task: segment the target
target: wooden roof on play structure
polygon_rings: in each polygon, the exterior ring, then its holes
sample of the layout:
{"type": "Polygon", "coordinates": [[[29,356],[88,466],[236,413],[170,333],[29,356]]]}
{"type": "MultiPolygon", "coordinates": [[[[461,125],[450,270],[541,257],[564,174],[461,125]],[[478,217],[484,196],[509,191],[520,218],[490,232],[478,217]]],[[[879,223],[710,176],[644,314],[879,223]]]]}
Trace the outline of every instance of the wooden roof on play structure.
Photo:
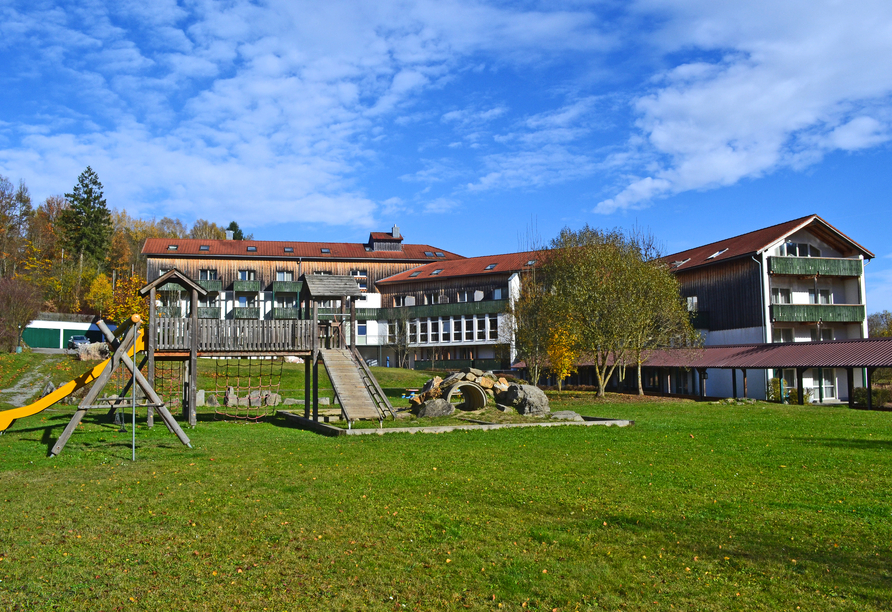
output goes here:
{"type": "Polygon", "coordinates": [[[307,275],[305,274],[301,277],[304,283],[302,293],[306,292],[311,297],[315,299],[333,299],[340,298],[344,296],[360,296],[364,295],[355,279],[351,276],[329,275],[307,275]]]}
{"type": "Polygon", "coordinates": [[[196,290],[199,297],[205,297],[209,292],[175,267],[146,285],[139,290],[139,294],[143,297],[147,296],[152,288],[158,289],[166,284],[171,283],[179,284],[184,289],[188,291],[196,290]]]}

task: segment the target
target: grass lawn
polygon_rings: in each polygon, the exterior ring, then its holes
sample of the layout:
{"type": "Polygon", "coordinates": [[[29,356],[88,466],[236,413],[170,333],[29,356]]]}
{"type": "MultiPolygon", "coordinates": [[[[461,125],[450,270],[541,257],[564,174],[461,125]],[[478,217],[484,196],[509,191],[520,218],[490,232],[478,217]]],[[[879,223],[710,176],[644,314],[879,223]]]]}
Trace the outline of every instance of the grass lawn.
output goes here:
{"type": "Polygon", "coordinates": [[[278,419],[256,424],[215,421],[208,411],[190,435],[195,449],[184,448],[162,425],[137,431],[137,463],[130,463],[130,435],[89,416],[59,458],[47,459],[45,454],[68,420],[73,408],[61,407],[19,421],[0,440],[0,610],[302,610],[306,609],[443,610],[591,610],[883,610],[892,603],[892,415],[839,408],[772,405],[722,406],[682,401],[633,401],[615,395],[602,402],[586,393],[552,396],[552,408],[637,421],[631,428],[569,427],[444,434],[327,438],[288,428],[278,419]]]}

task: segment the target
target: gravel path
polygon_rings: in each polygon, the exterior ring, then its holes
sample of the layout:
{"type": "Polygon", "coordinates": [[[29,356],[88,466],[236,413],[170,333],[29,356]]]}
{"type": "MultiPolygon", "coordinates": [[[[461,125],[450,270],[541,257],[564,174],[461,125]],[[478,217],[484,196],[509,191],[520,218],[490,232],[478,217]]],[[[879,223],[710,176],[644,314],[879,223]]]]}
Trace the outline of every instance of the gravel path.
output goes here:
{"type": "MultiPolygon", "coordinates": [[[[41,391],[46,382],[49,378],[42,372],[42,367],[28,372],[17,381],[16,384],[9,388],[0,390],[0,402],[9,404],[15,407],[20,407],[26,405],[30,398],[41,391]]],[[[55,364],[57,360],[47,359],[41,366],[47,367],[55,364]]]]}

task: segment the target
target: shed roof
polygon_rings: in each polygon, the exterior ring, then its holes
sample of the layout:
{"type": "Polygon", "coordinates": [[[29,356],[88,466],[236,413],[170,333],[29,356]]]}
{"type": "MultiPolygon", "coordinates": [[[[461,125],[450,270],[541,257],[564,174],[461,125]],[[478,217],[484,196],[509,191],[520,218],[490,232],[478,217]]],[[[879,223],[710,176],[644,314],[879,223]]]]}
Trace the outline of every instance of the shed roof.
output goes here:
{"type": "Polygon", "coordinates": [[[310,296],[314,298],[339,298],[345,296],[360,296],[364,295],[355,279],[351,276],[327,275],[306,275],[301,276],[304,283],[303,287],[307,290],[310,296]]]}
{"type": "Polygon", "coordinates": [[[669,255],[663,258],[672,271],[681,271],[728,260],[760,253],[799,230],[808,227],[809,231],[825,242],[833,246],[843,253],[860,254],[871,260],[876,256],[818,216],[813,214],[789,221],[669,255]]]}

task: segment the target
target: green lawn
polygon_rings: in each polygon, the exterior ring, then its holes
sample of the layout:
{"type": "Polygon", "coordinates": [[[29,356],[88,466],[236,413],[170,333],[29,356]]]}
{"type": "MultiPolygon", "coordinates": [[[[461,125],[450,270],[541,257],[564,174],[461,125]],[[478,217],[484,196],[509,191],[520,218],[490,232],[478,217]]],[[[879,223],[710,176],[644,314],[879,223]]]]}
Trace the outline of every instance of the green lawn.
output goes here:
{"type": "Polygon", "coordinates": [[[46,459],[46,451],[67,422],[73,408],[63,406],[17,422],[0,442],[0,610],[302,610],[306,609],[459,610],[533,609],[538,610],[888,610],[892,594],[892,414],[835,408],[772,405],[724,406],[681,401],[643,402],[612,396],[603,403],[584,393],[565,393],[551,405],[592,415],[636,420],[630,428],[569,427],[329,439],[289,428],[277,419],[255,424],[214,421],[209,413],[190,434],[195,449],[183,448],[162,425],[137,431],[137,463],[130,463],[130,435],[89,416],[59,458],[46,459]]]}

